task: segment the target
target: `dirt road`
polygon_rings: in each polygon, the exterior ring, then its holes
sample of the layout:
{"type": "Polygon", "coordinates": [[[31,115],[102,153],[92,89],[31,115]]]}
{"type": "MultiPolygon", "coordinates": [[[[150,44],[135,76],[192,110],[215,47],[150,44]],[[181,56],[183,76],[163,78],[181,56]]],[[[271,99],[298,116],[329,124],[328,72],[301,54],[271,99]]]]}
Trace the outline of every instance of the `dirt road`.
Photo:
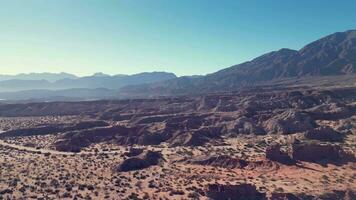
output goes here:
{"type": "Polygon", "coordinates": [[[94,152],[80,152],[76,153],[72,152],[65,152],[47,149],[39,149],[32,147],[23,146],[14,144],[11,144],[3,140],[0,140],[0,146],[8,147],[11,148],[15,149],[29,152],[34,153],[41,153],[45,154],[46,153],[58,155],[80,155],[84,154],[87,155],[106,154],[110,154],[121,153],[118,151],[112,151],[94,152]]]}

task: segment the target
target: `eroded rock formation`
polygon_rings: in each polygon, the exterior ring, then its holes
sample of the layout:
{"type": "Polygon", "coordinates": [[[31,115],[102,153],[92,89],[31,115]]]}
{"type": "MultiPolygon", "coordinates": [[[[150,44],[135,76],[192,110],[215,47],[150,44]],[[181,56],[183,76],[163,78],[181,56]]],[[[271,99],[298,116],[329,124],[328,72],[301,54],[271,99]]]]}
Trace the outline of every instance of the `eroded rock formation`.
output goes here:
{"type": "Polygon", "coordinates": [[[235,158],[225,155],[218,155],[214,156],[203,156],[196,158],[191,159],[186,162],[190,164],[195,164],[209,166],[219,167],[232,169],[235,168],[245,168],[248,164],[248,162],[242,159],[239,159],[235,158]]]}
{"type": "Polygon", "coordinates": [[[306,113],[298,111],[292,110],[287,110],[282,113],[275,116],[274,116],[265,122],[264,121],[264,126],[267,132],[271,134],[289,134],[293,133],[306,131],[310,129],[312,129],[316,127],[316,125],[313,119],[306,113]]]}
{"type": "Polygon", "coordinates": [[[334,142],[342,142],[345,136],[344,134],[340,133],[329,127],[319,127],[314,129],[306,131],[305,136],[306,138],[311,139],[323,141],[334,142]]]}
{"type": "Polygon", "coordinates": [[[266,150],[266,158],[270,160],[279,162],[285,164],[293,164],[294,162],[290,155],[288,153],[281,150],[281,146],[278,144],[273,144],[275,145],[268,146],[266,150]]]}
{"type": "Polygon", "coordinates": [[[303,143],[301,144],[294,144],[293,147],[293,151],[292,155],[294,159],[302,161],[313,162],[327,161],[338,162],[344,162],[353,161],[355,160],[354,156],[350,153],[345,152],[339,145],[326,144],[310,143],[303,143]]]}
{"type": "Polygon", "coordinates": [[[145,169],[146,168],[155,165],[157,165],[164,160],[162,154],[158,152],[150,151],[145,151],[137,156],[131,157],[125,160],[116,167],[115,170],[119,172],[125,172],[129,171],[145,169]]]}

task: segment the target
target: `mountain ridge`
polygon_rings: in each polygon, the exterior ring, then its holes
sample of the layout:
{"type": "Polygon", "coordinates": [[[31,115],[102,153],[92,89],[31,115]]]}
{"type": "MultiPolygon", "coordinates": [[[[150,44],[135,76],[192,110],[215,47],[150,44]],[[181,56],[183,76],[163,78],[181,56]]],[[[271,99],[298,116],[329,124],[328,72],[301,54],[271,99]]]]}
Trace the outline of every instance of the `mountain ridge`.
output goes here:
{"type": "Polygon", "coordinates": [[[69,78],[58,80],[53,83],[42,80],[16,82],[15,85],[14,80],[0,81],[0,92],[14,91],[14,90],[4,90],[4,87],[16,87],[15,91],[30,90],[57,90],[76,89],[80,88],[85,89],[90,89],[105,88],[116,92],[113,97],[119,96],[121,98],[144,97],[178,95],[184,95],[225,91],[231,91],[246,87],[267,84],[270,82],[277,82],[284,79],[301,79],[309,77],[323,77],[356,74],[356,30],[350,30],[348,31],[334,33],[306,45],[302,48],[298,50],[294,50],[286,48],[282,48],[276,51],[266,53],[249,61],[226,68],[204,76],[186,76],[178,77],[172,73],[162,72],[147,72],[131,75],[123,75],[111,76],[99,72],[91,76],[82,77],[74,79],[69,78]]]}
{"type": "Polygon", "coordinates": [[[44,73],[22,73],[14,75],[10,75],[0,74],[0,81],[11,80],[46,80],[50,82],[54,82],[59,80],[62,79],[68,78],[73,79],[78,78],[76,75],[64,72],[56,73],[42,72],[44,73]]]}
{"type": "Polygon", "coordinates": [[[79,88],[95,89],[95,88],[118,89],[121,87],[128,85],[133,85],[147,83],[172,79],[177,77],[175,74],[166,72],[145,72],[131,75],[117,75],[111,76],[97,73],[92,76],[78,77],[74,79],[70,78],[66,78],[62,79],[52,82],[43,79],[39,80],[29,80],[13,79],[0,81],[0,92],[10,92],[26,90],[34,90],[38,89],[47,90],[59,90],[79,88]]]}
{"type": "Polygon", "coordinates": [[[128,95],[140,93],[145,94],[150,94],[165,95],[193,93],[196,91],[203,92],[210,92],[226,90],[235,90],[242,87],[251,86],[265,82],[286,78],[296,78],[308,76],[329,76],[351,74],[356,73],[356,29],[343,32],[338,32],[324,37],[308,44],[299,50],[295,50],[284,48],[264,54],[249,61],[223,69],[205,76],[194,79],[187,77],[179,77],[175,79],[157,83],[124,87],[120,91],[128,95]]]}

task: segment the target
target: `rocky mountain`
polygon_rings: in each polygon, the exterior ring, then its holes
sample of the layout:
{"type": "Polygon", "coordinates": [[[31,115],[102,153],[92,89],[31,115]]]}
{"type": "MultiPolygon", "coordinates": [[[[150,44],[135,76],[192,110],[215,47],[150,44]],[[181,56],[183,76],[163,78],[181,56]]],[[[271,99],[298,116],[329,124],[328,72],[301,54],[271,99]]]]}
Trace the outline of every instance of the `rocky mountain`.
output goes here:
{"type": "Polygon", "coordinates": [[[78,77],[72,74],[62,72],[60,73],[31,73],[27,74],[23,73],[16,75],[0,75],[0,81],[9,80],[45,80],[50,82],[54,82],[63,79],[73,79],[78,78],[78,77]]]}
{"type": "Polygon", "coordinates": [[[121,92],[129,96],[140,94],[150,95],[154,94],[159,95],[186,94],[187,93],[206,92],[228,90],[235,90],[241,87],[262,84],[269,81],[291,78],[338,75],[353,74],[356,72],[356,30],[335,33],[320,39],[307,45],[298,51],[289,49],[283,49],[265,54],[250,61],[230,67],[208,75],[200,77],[183,77],[159,83],[123,88],[121,92]]]}

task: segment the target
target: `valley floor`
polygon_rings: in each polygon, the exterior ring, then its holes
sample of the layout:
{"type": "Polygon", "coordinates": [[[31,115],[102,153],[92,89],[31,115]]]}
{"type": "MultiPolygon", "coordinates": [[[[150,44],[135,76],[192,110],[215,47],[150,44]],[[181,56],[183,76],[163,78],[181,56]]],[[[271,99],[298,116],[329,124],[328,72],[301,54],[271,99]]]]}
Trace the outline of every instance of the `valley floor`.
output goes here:
{"type": "Polygon", "coordinates": [[[332,88],[330,89],[282,89],[267,91],[254,90],[235,93],[214,94],[196,97],[183,97],[113,101],[32,103],[0,106],[0,185],[0,199],[118,199],[189,199],[244,200],[249,199],[260,200],[285,200],[292,199],[307,200],[356,199],[356,88],[332,88]]]}
{"type": "MultiPolygon", "coordinates": [[[[22,146],[8,143],[0,139],[0,186],[1,198],[20,199],[131,199],[135,197],[146,199],[207,199],[205,191],[208,184],[234,185],[244,183],[249,183],[256,186],[260,191],[270,194],[274,192],[293,193],[305,193],[311,195],[319,195],[336,190],[344,191],[356,188],[356,163],[352,162],[340,166],[335,164],[321,164],[302,162],[291,166],[267,161],[263,155],[266,147],[251,146],[251,142],[262,143],[266,138],[260,138],[254,139],[243,137],[228,140],[224,146],[179,147],[170,148],[166,145],[152,146],[137,146],[135,147],[161,151],[166,161],[158,166],[153,166],[140,171],[124,172],[115,172],[114,167],[125,158],[124,153],[128,151],[128,147],[124,147],[111,144],[102,143],[91,146],[79,153],[62,152],[53,150],[22,146]],[[193,157],[214,155],[233,155],[251,160],[262,161],[266,163],[243,169],[239,169],[188,164],[183,161],[193,157]]],[[[279,138],[268,138],[269,142],[279,138]]]]}

